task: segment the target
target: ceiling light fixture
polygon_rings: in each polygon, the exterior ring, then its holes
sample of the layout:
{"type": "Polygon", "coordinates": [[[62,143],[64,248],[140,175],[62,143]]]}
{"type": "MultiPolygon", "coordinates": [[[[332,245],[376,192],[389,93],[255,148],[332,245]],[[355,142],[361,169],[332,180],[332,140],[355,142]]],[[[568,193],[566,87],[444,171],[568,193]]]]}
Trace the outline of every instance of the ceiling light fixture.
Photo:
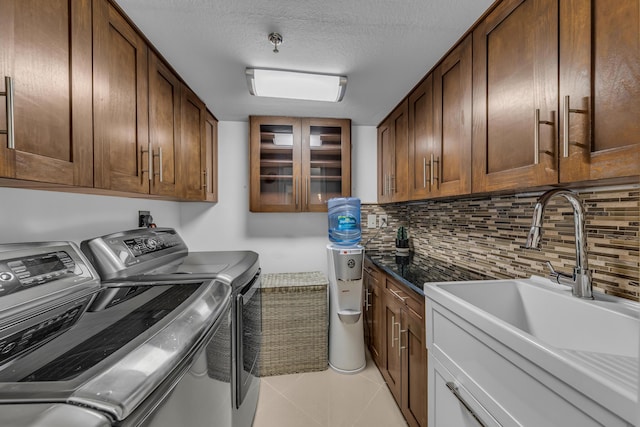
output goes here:
{"type": "Polygon", "coordinates": [[[335,75],[257,68],[247,68],[245,74],[250,93],[255,96],[306,100],[335,102],[339,102],[343,99],[346,89],[347,77],[335,75]]]}

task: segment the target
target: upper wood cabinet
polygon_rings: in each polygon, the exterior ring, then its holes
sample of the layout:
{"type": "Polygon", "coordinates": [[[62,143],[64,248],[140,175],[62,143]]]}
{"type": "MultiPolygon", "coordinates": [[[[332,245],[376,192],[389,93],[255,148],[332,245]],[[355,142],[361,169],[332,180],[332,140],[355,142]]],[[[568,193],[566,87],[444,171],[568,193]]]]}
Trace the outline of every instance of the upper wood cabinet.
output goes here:
{"type": "Polygon", "coordinates": [[[434,92],[434,145],[432,153],[435,158],[431,163],[430,169],[433,177],[431,187],[435,196],[449,196],[467,194],[471,192],[471,167],[472,99],[472,38],[470,34],[453,49],[433,72],[434,92]]]}
{"type": "Polygon", "coordinates": [[[186,86],[182,84],[181,97],[181,141],[179,171],[180,197],[187,200],[202,201],[206,199],[206,175],[207,171],[206,150],[206,119],[207,113],[205,104],[186,86]]]}
{"type": "Polygon", "coordinates": [[[6,96],[0,97],[0,130],[7,131],[7,113],[13,113],[14,140],[9,142],[7,134],[0,134],[0,177],[86,187],[93,187],[92,94],[91,0],[34,0],[30,1],[0,0],[0,92],[7,92],[5,76],[10,78],[13,85],[13,109],[6,111],[6,96]]]}
{"type": "Polygon", "coordinates": [[[178,162],[180,155],[180,137],[181,124],[180,105],[181,83],[178,78],[154,53],[149,54],[149,153],[151,153],[151,193],[166,196],[177,196],[176,189],[178,162]]]}
{"type": "Polygon", "coordinates": [[[389,116],[378,128],[378,203],[405,201],[409,199],[409,160],[408,155],[409,151],[408,126],[408,100],[404,99],[389,116]]]}
{"type": "Polygon", "coordinates": [[[477,192],[525,188],[558,183],[558,152],[557,145],[558,99],[557,77],[558,73],[558,0],[505,0],[482,20],[473,32],[473,191],[477,192]]]}
{"type": "Polygon", "coordinates": [[[408,129],[409,187],[410,199],[416,200],[432,197],[431,166],[433,161],[432,156],[434,152],[434,123],[433,88],[433,74],[429,74],[408,96],[408,129]]]}
{"type": "Polygon", "coordinates": [[[326,212],[328,199],[336,197],[348,197],[351,193],[351,128],[349,119],[334,119],[251,116],[250,124],[250,210],[256,212],[326,212]]]}
{"type": "Polygon", "coordinates": [[[560,183],[618,177],[637,176],[640,172],[640,89],[640,3],[636,0],[562,0],[560,6],[560,183]]]}
{"type": "Polygon", "coordinates": [[[149,152],[148,101],[148,52],[146,43],[142,38],[116,9],[107,0],[93,0],[94,36],[93,42],[94,58],[93,76],[94,112],[95,185],[99,188],[137,193],[149,193],[153,160],[153,155],[149,152]]]}
{"type": "Polygon", "coordinates": [[[217,168],[218,160],[218,121],[209,110],[207,110],[205,120],[205,196],[205,200],[209,202],[218,202],[218,172],[217,168]]]}
{"type": "Polygon", "coordinates": [[[414,200],[433,197],[468,194],[471,190],[471,131],[472,85],[472,65],[471,36],[467,36],[441,63],[408,97],[409,112],[409,181],[410,199],[414,200]]]}

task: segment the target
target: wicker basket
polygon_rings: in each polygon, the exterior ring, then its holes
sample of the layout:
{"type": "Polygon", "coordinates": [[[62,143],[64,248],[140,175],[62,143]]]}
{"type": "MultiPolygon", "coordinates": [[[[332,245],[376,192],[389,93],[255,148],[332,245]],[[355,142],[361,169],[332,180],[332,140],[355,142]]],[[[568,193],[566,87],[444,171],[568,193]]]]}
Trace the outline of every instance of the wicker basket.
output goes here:
{"type": "Polygon", "coordinates": [[[286,273],[264,274],[262,280],[262,313],[263,335],[259,372],[259,376],[266,376],[326,370],[328,366],[328,323],[327,280],[321,272],[311,272],[307,273],[286,273]]]}

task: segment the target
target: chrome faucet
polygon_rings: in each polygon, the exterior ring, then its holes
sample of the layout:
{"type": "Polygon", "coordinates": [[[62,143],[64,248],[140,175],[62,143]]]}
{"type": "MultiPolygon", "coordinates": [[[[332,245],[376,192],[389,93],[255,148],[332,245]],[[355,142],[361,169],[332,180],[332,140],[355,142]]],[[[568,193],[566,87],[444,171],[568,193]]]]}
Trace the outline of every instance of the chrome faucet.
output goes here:
{"type": "Polygon", "coordinates": [[[572,294],[577,297],[587,299],[593,299],[592,290],[592,277],[591,272],[588,268],[587,247],[585,228],[584,208],[574,192],[563,189],[555,189],[544,193],[539,199],[534,208],[533,219],[531,227],[525,247],[535,249],[539,249],[544,210],[548,202],[556,196],[560,196],[566,199],[573,206],[575,235],[576,263],[572,276],[567,274],[555,271],[551,263],[547,261],[547,265],[550,270],[550,274],[549,278],[560,284],[568,285],[572,287],[572,294]]]}

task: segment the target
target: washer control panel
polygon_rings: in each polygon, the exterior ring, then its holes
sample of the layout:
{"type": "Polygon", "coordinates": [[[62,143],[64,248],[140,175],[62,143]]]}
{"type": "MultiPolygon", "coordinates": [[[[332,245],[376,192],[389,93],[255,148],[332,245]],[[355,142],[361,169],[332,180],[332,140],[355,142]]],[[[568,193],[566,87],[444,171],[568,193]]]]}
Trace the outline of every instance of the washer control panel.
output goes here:
{"type": "Polygon", "coordinates": [[[67,277],[80,275],[82,271],[76,271],[76,264],[67,251],[54,251],[40,254],[30,255],[14,258],[0,260],[0,295],[3,296],[22,290],[26,288],[40,285],[67,277]]]}
{"type": "Polygon", "coordinates": [[[177,246],[182,243],[181,239],[175,238],[176,234],[162,233],[156,233],[155,235],[149,236],[137,236],[130,238],[124,238],[123,242],[130,250],[134,257],[137,257],[177,246]]]}

